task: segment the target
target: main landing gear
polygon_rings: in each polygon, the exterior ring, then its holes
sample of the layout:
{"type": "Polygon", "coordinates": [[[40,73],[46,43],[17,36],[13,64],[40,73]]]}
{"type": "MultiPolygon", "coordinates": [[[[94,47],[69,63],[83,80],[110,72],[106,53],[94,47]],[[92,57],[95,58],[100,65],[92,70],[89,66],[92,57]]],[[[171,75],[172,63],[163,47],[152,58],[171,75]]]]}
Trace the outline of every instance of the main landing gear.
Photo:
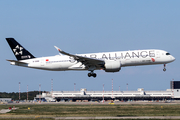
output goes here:
{"type": "Polygon", "coordinates": [[[164,64],[164,70],[163,68],[164,73],[166,70],[165,66],[166,68],[166,64],[164,64]]]}
{"type": "Polygon", "coordinates": [[[91,72],[89,74],[88,72],[88,77],[89,77],[93,76],[94,78],[98,75],[95,74],[97,73],[91,72]]]}

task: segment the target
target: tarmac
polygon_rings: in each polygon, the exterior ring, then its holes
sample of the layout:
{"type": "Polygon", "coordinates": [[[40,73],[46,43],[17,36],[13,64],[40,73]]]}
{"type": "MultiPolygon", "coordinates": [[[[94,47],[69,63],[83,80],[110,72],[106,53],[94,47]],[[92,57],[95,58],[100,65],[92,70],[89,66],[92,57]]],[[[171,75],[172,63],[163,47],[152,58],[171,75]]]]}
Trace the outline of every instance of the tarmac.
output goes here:
{"type": "Polygon", "coordinates": [[[0,109],[0,113],[6,113],[12,111],[8,109],[2,109],[1,111],[0,109]]]}
{"type": "Polygon", "coordinates": [[[5,103],[8,105],[18,105],[31,104],[29,105],[34,104],[43,104],[41,105],[46,104],[58,104],[73,105],[106,105],[110,104],[119,105],[129,105],[127,104],[132,105],[134,104],[134,105],[138,104],[145,105],[149,104],[149,105],[153,104],[152,105],[156,104],[158,105],[169,104],[173,105],[171,104],[180,104],[180,101],[174,101],[168,102],[162,101],[158,102],[154,101],[153,102],[141,101],[137,101],[123,102],[117,101],[119,102],[110,103],[112,102],[103,102],[105,103],[101,102],[40,102],[42,103],[36,102],[28,102],[12,103],[5,103]]]}

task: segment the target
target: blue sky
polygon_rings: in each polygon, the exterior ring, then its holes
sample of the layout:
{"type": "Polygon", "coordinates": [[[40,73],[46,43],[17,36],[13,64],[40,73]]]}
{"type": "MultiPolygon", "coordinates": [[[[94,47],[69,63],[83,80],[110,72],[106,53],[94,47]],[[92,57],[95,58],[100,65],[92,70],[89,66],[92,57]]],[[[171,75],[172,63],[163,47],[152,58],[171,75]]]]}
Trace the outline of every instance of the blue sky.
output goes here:
{"type": "Polygon", "coordinates": [[[1,63],[0,72],[0,92],[19,92],[19,87],[18,83],[21,82],[21,92],[27,92],[27,84],[29,87],[29,91],[39,90],[39,84],[41,84],[41,90],[50,91],[51,89],[51,79],[53,79],[53,89],[56,91],[74,91],[74,83],[76,83],[76,90],[83,88],[87,88],[87,90],[94,90],[99,91],[103,90],[103,84],[105,84],[105,90],[111,90],[111,80],[114,79],[114,90],[119,90],[119,85],[121,90],[126,90],[126,85],[128,82],[128,90],[137,90],[137,88],[143,88],[146,90],[165,90],[170,88],[170,81],[173,79],[179,82],[180,78],[179,70],[180,66],[179,56],[180,34],[180,1],[176,0],[170,1],[166,0],[150,1],[138,0],[140,1],[127,0],[121,1],[116,0],[112,1],[106,0],[94,0],[88,1],[80,0],[76,1],[72,0],[65,1],[57,0],[52,1],[38,0],[25,1],[21,0],[16,1],[10,0],[0,1],[0,46],[0,59],[1,63]],[[10,65],[5,59],[16,59],[9,47],[5,39],[8,37],[13,37],[36,57],[49,56],[57,55],[58,53],[54,46],[55,45],[67,52],[75,54],[99,52],[118,51],[145,49],[161,49],[170,52],[177,60],[167,65],[167,71],[163,73],[163,65],[144,66],[134,67],[128,67],[122,68],[120,72],[116,73],[106,73],[103,71],[95,71],[97,74],[97,78],[88,78],[87,75],[88,71],[76,71],[56,72],[39,70],[14,66],[10,65]]]}

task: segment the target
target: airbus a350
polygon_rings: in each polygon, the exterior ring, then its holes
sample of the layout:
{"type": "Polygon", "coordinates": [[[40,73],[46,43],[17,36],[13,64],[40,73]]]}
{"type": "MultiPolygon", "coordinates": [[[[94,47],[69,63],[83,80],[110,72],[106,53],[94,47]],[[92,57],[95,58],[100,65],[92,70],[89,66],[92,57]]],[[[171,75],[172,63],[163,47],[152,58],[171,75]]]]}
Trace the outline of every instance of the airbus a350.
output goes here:
{"type": "Polygon", "coordinates": [[[92,77],[90,76],[96,77],[96,73],[94,73],[94,70],[103,70],[106,72],[119,72],[121,69],[121,67],[133,66],[148,65],[163,64],[164,66],[163,71],[166,71],[166,64],[174,61],[176,59],[169,53],[163,50],[154,49],[140,50],[127,51],[107,52],[96,53],[82,54],[71,54],[64,51],[55,46],[55,48],[59,51],[61,55],[52,56],[46,57],[41,57],[37,58],[34,56],[21,45],[13,38],[6,38],[7,41],[12,51],[17,59],[18,60],[6,60],[9,61],[11,65],[15,65],[25,67],[38,69],[54,71],[58,71],[77,70],[84,70],[91,71],[88,73],[88,77],[92,77]]]}

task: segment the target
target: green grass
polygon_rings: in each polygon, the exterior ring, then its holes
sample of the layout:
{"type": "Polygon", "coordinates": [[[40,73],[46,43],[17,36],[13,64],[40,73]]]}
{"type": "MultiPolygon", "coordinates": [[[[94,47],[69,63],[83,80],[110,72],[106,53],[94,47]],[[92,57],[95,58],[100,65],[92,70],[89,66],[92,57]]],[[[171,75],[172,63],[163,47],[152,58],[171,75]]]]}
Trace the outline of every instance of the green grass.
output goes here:
{"type": "MultiPolygon", "coordinates": [[[[84,117],[94,117],[111,116],[115,117],[126,116],[180,116],[180,104],[172,105],[173,104],[155,105],[141,105],[137,104],[133,105],[115,105],[101,105],[103,104],[97,105],[88,105],[90,104],[84,105],[78,105],[52,104],[44,104],[20,105],[16,104],[18,105],[0,105],[0,109],[6,109],[10,106],[12,107],[14,106],[20,108],[18,109],[5,114],[0,114],[0,118],[5,117],[29,117],[33,118],[46,117],[79,117],[77,116],[84,117]]],[[[50,118],[46,118],[48,119],[50,120],[50,118]]]]}
{"type": "Polygon", "coordinates": [[[55,120],[52,118],[0,118],[0,120],[55,120]]]}

